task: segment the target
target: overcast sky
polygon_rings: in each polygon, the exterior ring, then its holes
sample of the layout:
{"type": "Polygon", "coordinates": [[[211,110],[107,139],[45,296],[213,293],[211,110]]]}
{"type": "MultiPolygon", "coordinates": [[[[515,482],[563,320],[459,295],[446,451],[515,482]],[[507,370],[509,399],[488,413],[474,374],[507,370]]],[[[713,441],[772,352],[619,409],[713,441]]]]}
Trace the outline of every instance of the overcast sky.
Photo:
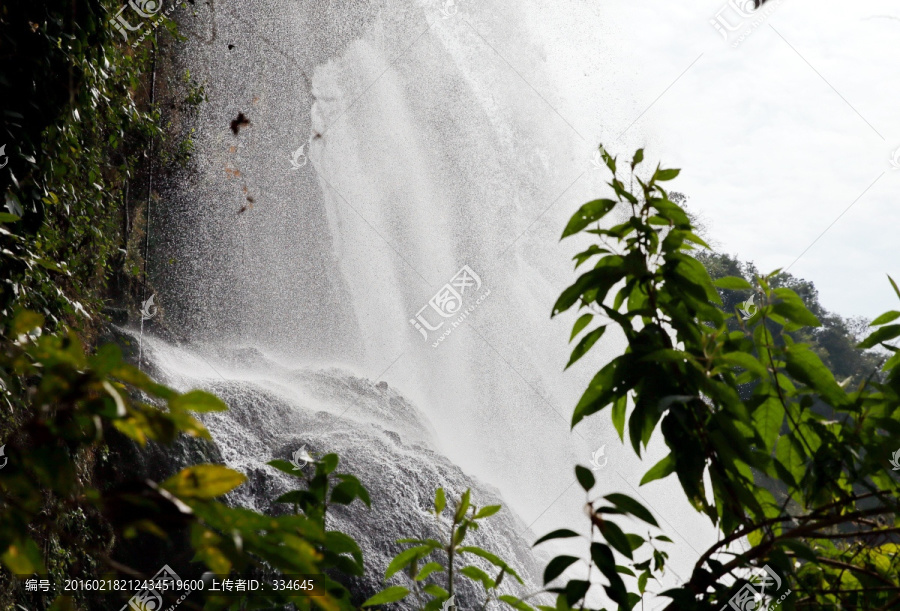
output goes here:
{"type": "Polygon", "coordinates": [[[649,159],[683,169],[673,188],[688,195],[688,206],[706,219],[710,236],[724,251],[755,262],[762,272],[790,266],[789,272],[815,282],[823,307],[846,316],[863,315],[871,318],[900,305],[886,278],[886,273],[900,281],[898,246],[900,169],[891,168],[891,156],[900,146],[900,61],[900,5],[882,0],[868,2],[771,0],[755,29],[750,21],[742,22],[725,1],[657,2],[563,0],[552,16],[536,8],[532,20],[542,23],[547,36],[546,70],[557,77],[561,93],[549,99],[588,141],[601,140],[613,151],[629,157],[636,147],[646,146],[649,159]],[[733,26],[745,24],[726,41],[710,22],[722,8],[721,19],[733,26]],[[572,24],[597,23],[597,28],[572,28],[572,24]]]}

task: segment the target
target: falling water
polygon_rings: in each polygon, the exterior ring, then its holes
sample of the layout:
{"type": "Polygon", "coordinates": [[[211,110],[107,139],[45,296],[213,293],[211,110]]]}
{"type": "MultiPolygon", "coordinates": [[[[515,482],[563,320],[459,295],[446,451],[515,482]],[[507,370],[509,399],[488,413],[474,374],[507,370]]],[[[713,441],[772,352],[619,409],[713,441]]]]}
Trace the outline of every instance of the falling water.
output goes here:
{"type": "MultiPolygon", "coordinates": [[[[428,464],[429,477],[406,481],[394,494],[421,509],[438,484],[460,485],[459,470],[503,499],[525,541],[562,525],[588,531],[581,509],[585,496],[574,481],[573,466],[605,447],[597,474],[601,491],[634,494],[642,473],[664,454],[657,447],[643,463],[629,456],[603,413],[570,432],[570,412],[593,372],[623,344],[610,332],[596,353],[564,374],[572,317],[548,318],[554,300],[574,277],[570,259],[578,244],[557,239],[576,206],[596,196],[601,179],[589,162],[596,143],[573,127],[559,109],[577,108],[546,64],[549,44],[537,5],[501,1],[308,3],[215,1],[183,19],[187,41],[178,51],[171,72],[205,81],[209,100],[183,128],[194,127],[196,148],[189,171],[171,180],[155,210],[151,273],[159,293],[158,334],[177,336],[185,350],[154,339],[148,356],[161,373],[182,385],[207,385],[241,406],[239,417],[209,422],[226,460],[247,472],[305,442],[350,455],[355,466],[405,460],[428,464]],[[449,283],[462,300],[460,312],[446,319],[429,302],[452,312],[458,304],[441,300],[449,283]],[[251,122],[234,135],[228,125],[240,112],[251,122]],[[399,436],[392,450],[386,432],[399,436]],[[386,431],[377,440],[367,427],[386,431]]],[[[679,530],[697,529],[694,515],[673,512],[669,487],[641,494],[679,530]]],[[[681,567],[697,558],[686,539],[670,552],[681,567]]],[[[509,551],[526,563],[527,546],[509,551]]],[[[563,6],[544,16],[564,20],[563,6]]]]}

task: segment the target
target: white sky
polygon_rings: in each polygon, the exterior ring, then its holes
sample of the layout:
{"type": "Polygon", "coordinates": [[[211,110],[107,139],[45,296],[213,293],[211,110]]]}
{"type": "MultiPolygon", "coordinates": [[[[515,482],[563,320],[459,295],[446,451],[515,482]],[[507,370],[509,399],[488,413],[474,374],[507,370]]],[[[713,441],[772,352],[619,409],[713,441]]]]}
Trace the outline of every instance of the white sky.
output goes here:
{"type": "MultiPolygon", "coordinates": [[[[762,273],[786,267],[818,240],[788,271],[815,283],[824,307],[845,316],[862,315],[872,318],[900,305],[886,278],[887,273],[900,282],[898,246],[900,170],[891,168],[891,154],[900,147],[900,61],[900,5],[882,0],[865,2],[770,0],[770,16],[735,49],[708,23],[726,1],[657,2],[563,0],[550,16],[539,11],[530,17],[546,26],[546,71],[553,74],[562,90],[547,98],[586,140],[587,150],[601,139],[610,150],[628,158],[637,147],[646,147],[649,161],[683,169],[671,188],[689,195],[688,206],[706,219],[710,236],[723,251],[755,262],[762,273]],[[571,26],[587,21],[598,24],[596,31],[571,26]]],[[[739,23],[734,13],[724,13],[729,23],[739,23]]]]}

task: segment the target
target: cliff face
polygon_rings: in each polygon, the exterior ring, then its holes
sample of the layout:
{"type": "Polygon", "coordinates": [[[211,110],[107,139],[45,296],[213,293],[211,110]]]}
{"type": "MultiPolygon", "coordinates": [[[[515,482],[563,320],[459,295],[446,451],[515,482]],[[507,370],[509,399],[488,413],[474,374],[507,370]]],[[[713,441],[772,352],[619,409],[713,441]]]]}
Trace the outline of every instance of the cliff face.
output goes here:
{"type": "MultiPolygon", "coordinates": [[[[145,366],[163,382],[177,389],[202,387],[218,395],[229,405],[230,411],[203,415],[203,420],[213,435],[223,463],[248,475],[249,481],[230,495],[229,502],[273,515],[290,511],[290,506],[272,503],[280,494],[304,485],[297,479],[264,464],[275,458],[290,460],[294,451],[304,448],[314,457],[334,452],[342,458],[337,471],[355,474],[370,491],[372,505],[330,506],[327,526],[356,538],[363,551],[366,568],[365,577],[346,579],[358,604],[382,588],[385,569],[394,555],[403,548],[395,542],[404,537],[445,539],[449,530],[446,519],[439,522],[427,511],[432,508],[435,489],[443,486],[449,499],[457,499],[469,487],[476,505],[504,504],[496,490],[468,476],[432,447],[434,434],[422,412],[393,389],[337,369],[292,368],[275,362],[254,349],[209,354],[172,346],[162,341],[144,336],[145,366]]],[[[468,536],[467,541],[493,552],[511,564],[524,577],[524,587],[507,578],[504,582],[518,596],[539,589],[541,564],[529,548],[534,536],[516,514],[505,508],[468,536]]],[[[216,454],[200,446],[180,444],[178,452],[168,457],[170,471],[189,461],[216,459],[216,454]]],[[[484,600],[480,590],[466,580],[458,580],[457,606],[473,609],[484,600]]],[[[145,472],[159,471],[164,458],[151,454],[141,459],[145,472]]],[[[496,569],[469,555],[456,565],[474,564],[496,575],[496,569]]],[[[393,577],[391,584],[406,583],[403,577],[393,577]]],[[[161,564],[172,559],[159,558],[161,564]]]]}

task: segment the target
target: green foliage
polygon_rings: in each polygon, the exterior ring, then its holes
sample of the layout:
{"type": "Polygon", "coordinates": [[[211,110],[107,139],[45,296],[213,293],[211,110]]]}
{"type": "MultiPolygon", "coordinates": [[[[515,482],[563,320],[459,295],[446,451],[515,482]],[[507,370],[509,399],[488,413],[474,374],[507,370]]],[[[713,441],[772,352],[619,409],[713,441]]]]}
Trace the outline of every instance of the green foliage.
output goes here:
{"type": "Polygon", "coordinates": [[[8,318],[16,305],[44,313],[51,329],[61,321],[84,324],[101,307],[107,281],[116,272],[123,243],[124,209],[122,202],[126,186],[148,163],[140,157],[147,140],[160,134],[157,111],[144,105],[144,75],[149,69],[151,56],[147,49],[132,50],[121,47],[107,21],[119,7],[113,0],[47,0],[40,2],[5,3],[0,10],[0,48],[16,61],[6,62],[0,85],[0,97],[5,101],[1,138],[10,162],[0,173],[0,207],[6,207],[0,222],[0,314],[8,318]]]}
{"type": "MultiPolygon", "coordinates": [[[[145,374],[124,362],[118,348],[109,345],[86,357],[75,333],[41,334],[42,316],[23,310],[6,326],[0,345],[0,386],[6,406],[28,418],[5,444],[9,463],[0,473],[0,562],[12,573],[23,576],[46,572],[49,562],[37,540],[64,538],[69,546],[112,567],[103,545],[94,545],[40,516],[67,513],[105,520],[126,541],[142,533],[165,539],[173,524],[189,528],[196,559],[217,575],[254,570],[278,571],[287,575],[316,575],[321,596],[307,597],[289,591],[253,597],[253,605],[294,603],[300,610],[315,605],[323,609],[349,608],[349,592],[324,572],[334,570],[353,575],[363,574],[362,552],[348,535],[324,528],[328,503],[348,504],[358,499],[369,505],[369,494],[354,475],[334,473],[339,458],[331,453],[317,461],[314,475],[294,474],[306,484],[278,500],[295,504],[296,513],[272,517],[222,503],[218,498],[244,483],[245,476],[221,465],[201,464],[188,467],[158,484],[149,480],[110,490],[95,489],[78,474],[87,455],[100,449],[111,426],[142,445],[149,440],[169,445],[181,434],[209,439],[209,432],[193,414],[227,409],[219,399],[202,391],[180,393],[154,382],[145,374]]],[[[247,602],[237,598],[207,598],[206,609],[239,609],[247,602]]],[[[271,464],[291,473],[278,460],[271,464]]]]}
{"type": "Polygon", "coordinates": [[[522,600],[511,595],[501,594],[499,588],[508,574],[521,584],[522,580],[515,570],[506,562],[494,554],[479,547],[462,545],[467,531],[479,529],[478,521],[494,515],[502,508],[498,504],[479,508],[471,503],[471,491],[466,489],[450,514],[449,524],[443,517],[446,506],[446,497],[443,488],[436,490],[433,514],[439,523],[448,527],[448,537],[442,540],[411,538],[399,540],[407,547],[396,555],[385,571],[385,581],[405,570],[409,587],[390,586],[368,599],[362,606],[369,607],[400,601],[414,593],[419,608],[429,611],[441,609],[454,595],[459,575],[479,584],[486,593],[482,608],[486,608],[490,600],[498,600],[516,609],[531,610],[530,606],[522,600]],[[498,572],[493,577],[482,568],[471,563],[458,569],[457,564],[472,556],[479,558],[498,572]],[[437,584],[435,574],[446,572],[446,578],[441,581],[447,588],[437,584]]]}
{"type": "MultiPolygon", "coordinates": [[[[782,608],[893,608],[900,600],[895,540],[900,529],[895,484],[887,460],[900,445],[900,357],[887,360],[879,377],[873,369],[862,373],[855,388],[839,382],[820,354],[831,339],[821,334],[822,323],[807,305],[814,288],[779,272],[747,280],[735,260],[706,256],[718,279],[715,284],[706,268],[692,253],[696,247],[709,248],[696,233],[687,214],[658,183],[675,178],[679,171],[657,168],[648,179],[635,174],[644,154],[636,154],[627,189],[616,173],[616,160],[603,151],[615,199],[590,202],[574,215],[562,237],[585,232],[601,242],[574,256],[576,267],[593,263],[559,298],[553,310],[554,316],[578,306],[619,326],[628,344],[626,350],[599,370],[574,409],[573,425],[609,406],[614,424],[638,456],[658,429],[671,453],[647,472],[641,485],[675,474],[688,501],[720,531],[719,541],[699,558],[687,583],[660,593],[674,600],[668,609],[719,609],[746,582],[747,568],[769,565],[789,583],[793,593],[781,603],[782,608]],[[758,289],[757,311],[746,321],[732,314],[754,284],[758,289]],[[600,222],[615,208],[624,206],[632,212],[625,222],[604,228],[600,222]],[[748,540],[750,549],[735,550],[734,542],[748,540]]],[[[605,595],[622,609],[631,609],[644,597],[649,580],[665,568],[666,554],[652,543],[668,538],[624,532],[609,516],[624,514],[656,526],[652,513],[628,496],[616,494],[587,502],[591,521],[590,564],[605,577],[605,595]],[[628,587],[620,575],[637,576],[635,587],[628,587]]],[[[592,582],[573,579],[557,589],[559,610],[585,605],[592,582]]],[[[879,345],[897,354],[887,341],[900,335],[889,312],[872,323],[879,328],[859,345],[863,348],[879,345]]],[[[544,580],[551,581],[575,560],[563,555],[550,563],[544,580]]],[[[580,316],[571,339],[587,331],[586,337],[607,325],[589,328],[594,317],[580,316]]],[[[594,482],[578,467],[575,473],[588,494],[594,482]]],[[[579,344],[573,352],[573,361],[590,350],[579,344]]],[[[572,536],[571,531],[558,531],[541,539],[572,536]]],[[[874,361],[856,360],[857,368],[874,361]]]]}
{"type": "MultiPolygon", "coordinates": [[[[768,278],[771,288],[789,288],[799,295],[808,310],[820,321],[821,325],[784,332],[796,342],[809,344],[810,348],[834,374],[839,379],[855,387],[881,367],[885,360],[883,356],[873,351],[859,351],[856,346],[866,332],[869,322],[861,319],[846,319],[837,314],[828,311],[819,303],[818,292],[812,282],[797,278],[786,272],[779,272],[768,278]]],[[[725,312],[732,312],[757,292],[755,277],[759,275],[753,264],[739,261],[729,255],[706,251],[696,253],[696,258],[706,267],[718,288],[727,290],[719,290],[725,312]],[[727,287],[723,282],[730,283],[727,287]]],[[[737,330],[741,327],[737,318],[729,318],[726,323],[730,330],[737,330]]],[[[894,318],[888,318],[877,323],[890,322],[894,318]]]]}

